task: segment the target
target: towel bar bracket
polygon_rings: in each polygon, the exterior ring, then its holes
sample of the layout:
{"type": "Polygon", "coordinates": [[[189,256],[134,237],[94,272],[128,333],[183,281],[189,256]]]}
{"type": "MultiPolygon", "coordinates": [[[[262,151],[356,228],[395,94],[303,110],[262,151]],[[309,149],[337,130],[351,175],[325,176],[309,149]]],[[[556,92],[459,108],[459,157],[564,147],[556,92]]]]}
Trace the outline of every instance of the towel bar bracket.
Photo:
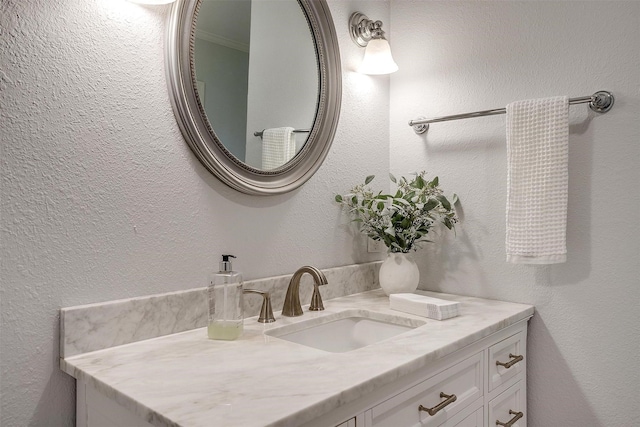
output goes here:
{"type": "MultiPolygon", "coordinates": [[[[412,125],[413,128],[416,134],[421,134],[425,133],[428,129],[430,124],[426,123],[419,123],[421,124],[416,124],[412,125]]],[[[422,116],[421,116],[416,119],[416,121],[426,120],[426,117],[422,116]]]]}
{"type": "MultiPolygon", "coordinates": [[[[447,121],[479,117],[502,114],[506,114],[506,108],[494,109],[454,115],[438,117],[429,119],[422,117],[409,121],[409,126],[412,126],[416,134],[423,134],[429,129],[429,123],[433,123],[447,121]]],[[[569,105],[577,104],[588,103],[591,110],[600,113],[606,113],[613,107],[615,99],[612,93],[607,91],[598,91],[592,95],[583,97],[569,99],[569,105]]]]}
{"type": "Polygon", "coordinates": [[[614,97],[612,93],[607,91],[598,91],[592,96],[589,102],[589,106],[593,111],[601,113],[605,113],[609,111],[613,107],[614,101],[614,97]]]}

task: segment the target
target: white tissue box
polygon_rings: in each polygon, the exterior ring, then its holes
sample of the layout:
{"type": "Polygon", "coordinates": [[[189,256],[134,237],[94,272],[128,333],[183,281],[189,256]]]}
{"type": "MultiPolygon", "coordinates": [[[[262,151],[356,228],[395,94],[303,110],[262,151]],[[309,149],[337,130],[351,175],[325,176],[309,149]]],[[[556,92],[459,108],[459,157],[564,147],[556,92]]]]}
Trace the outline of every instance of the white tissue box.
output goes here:
{"type": "Polygon", "coordinates": [[[390,308],[393,310],[400,311],[437,320],[442,320],[454,317],[460,314],[458,310],[460,303],[425,296],[411,293],[389,294],[390,308]]]}

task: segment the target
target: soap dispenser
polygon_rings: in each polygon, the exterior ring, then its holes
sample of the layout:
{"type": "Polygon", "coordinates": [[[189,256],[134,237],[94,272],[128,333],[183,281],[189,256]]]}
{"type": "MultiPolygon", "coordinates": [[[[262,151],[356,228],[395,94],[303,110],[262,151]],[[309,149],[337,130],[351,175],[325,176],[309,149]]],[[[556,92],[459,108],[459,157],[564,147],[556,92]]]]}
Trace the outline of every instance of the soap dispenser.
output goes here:
{"type": "Polygon", "coordinates": [[[222,261],[218,272],[212,275],[208,288],[208,302],[209,306],[208,323],[208,336],[211,339],[222,340],[235,340],[242,334],[243,328],[243,285],[242,276],[239,272],[233,271],[230,259],[236,257],[232,255],[222,255],[222,261]]]}

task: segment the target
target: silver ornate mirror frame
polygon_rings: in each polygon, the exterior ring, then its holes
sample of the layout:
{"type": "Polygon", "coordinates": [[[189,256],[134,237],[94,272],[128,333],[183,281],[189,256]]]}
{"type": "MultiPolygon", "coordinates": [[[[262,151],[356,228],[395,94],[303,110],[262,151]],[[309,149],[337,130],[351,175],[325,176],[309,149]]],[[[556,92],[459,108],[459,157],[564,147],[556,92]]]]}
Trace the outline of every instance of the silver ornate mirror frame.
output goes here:
{"type": "Polygon", "coordinates": [[[177,0],[172,8],[166,46],[166,62],[169,93],[175,116],[186,141],[196,156],[206,168],[228,186],[244,193],[256,195],[273,195],[292,191],[308,180],[319,168],[329,151],[339,119],[341,99],[341,69],[338,43],[332,18],[326,0],[298,0],[308,21],[316,49],[319,80],[319,93],[315,119],[307,140],[300,152],[291,160],[280,168],[268,171],[256,169],[239,160],[224,147],[212,128],[197,95],[193,59],[195,24],[201,0],[177,0]]]}

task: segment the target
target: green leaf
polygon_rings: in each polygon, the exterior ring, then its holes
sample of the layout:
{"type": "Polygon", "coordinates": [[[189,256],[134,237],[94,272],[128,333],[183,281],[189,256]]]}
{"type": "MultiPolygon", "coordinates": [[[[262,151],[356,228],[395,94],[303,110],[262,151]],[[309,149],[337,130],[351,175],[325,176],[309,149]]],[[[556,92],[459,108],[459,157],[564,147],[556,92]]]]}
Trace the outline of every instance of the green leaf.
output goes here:
{"type": "Polygon", "coordinates": [[[446,197],[442,195],[438,195],[437,198],[445,209],[447,210],[451,210],[451,206],[449,202],[446,198],[446,197]]]}
{"type": "Polygon", "coordinates": [[[438,201],[434,199],[429,199],[425,204],[423,208],[423,211],[429,211],[433,209],[438,205],[438,201]]]}
{"type": "Polygon", "coordinates": [[[390,180],[394,183],[397,183],[397,180],[393,174],[389,173],[390,180]]]}
{"type": "Polygon", "coordinates": [[[431,181],[430,186],[433,187],[437,187],[439,184],[439,179],[437,176],[431,181]]]}
{"type": "Polygon", "coordinates": [[[416,186],[417,188],[421,189],[425,187],[425,182],[422,176],[418,175],[415,180],[416,186]]]}
{"type": "Polygon", "coordinates": [[[342,203],[343,199],[341,195],[336,195],[335,197],[335,201],[339,203],[342,203]]]}
{"type": "Polygon", "coordinates": [[[444,218],[443,221],[444,225],[450,230],[452,229],[453,225],[450,220],[449,218],[444,218]]]}
{"type": "Polygon", "coordinates": [[[370,175],[366,177],[365,181],[365,185],[369,184],[375,177],[375,175],[370,175]]]}

